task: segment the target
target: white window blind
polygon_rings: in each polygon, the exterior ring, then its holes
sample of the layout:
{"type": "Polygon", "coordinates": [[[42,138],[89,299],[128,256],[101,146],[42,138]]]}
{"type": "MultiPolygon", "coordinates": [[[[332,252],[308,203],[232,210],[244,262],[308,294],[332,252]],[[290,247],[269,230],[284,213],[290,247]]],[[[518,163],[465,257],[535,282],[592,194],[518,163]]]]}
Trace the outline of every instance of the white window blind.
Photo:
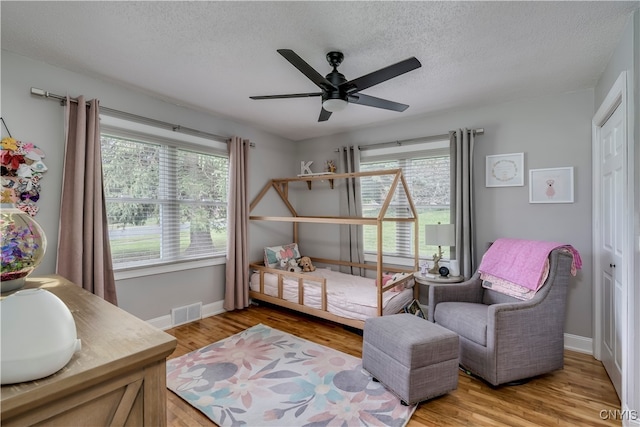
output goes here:
{"type": "Polygon", "coordinates": [[[108,129],[101,134],[103,171],[112,258],[115,269],[143,266],[222,256],[226,253],[227,233],[228,156],[214,149],[167,141],[152,136],[146,137],[123,131],[108,129]]]}
{"type": "MultiPolygon", "coordinates": [[[[391,150],[387,148],[362,150],[360,170],[365,171],[395,169],[402,169],[409,188],[410,193],[419,216],[419,257],[431,259],[433,253],[437,252],[437,247],[426,244],[424,237],[424,224],[450,223],[450,173],[449,140],[411,145],[400,150],[391,150]]],[[[383,227],[383,252],[385,256],[404,257],[413,257],[414,230],[412,225],[408,223],[384,222],[383,227]]],[[[377,216],[393,178],[389,176],[381,177],[362,177],[361,182],[361,196],[364,216],[377,216]]],[[[411,214],[406,196],[403,191],[397,191],[387,212],[388,217],[407,217],[411,214]]],[[[375,253],[377,248],[376,243],[376,231],[374,226],[363,226],[365,253],[375,253]]],[[[442,247],[446,258],[449,254],[449,248],[442,247]]]]}

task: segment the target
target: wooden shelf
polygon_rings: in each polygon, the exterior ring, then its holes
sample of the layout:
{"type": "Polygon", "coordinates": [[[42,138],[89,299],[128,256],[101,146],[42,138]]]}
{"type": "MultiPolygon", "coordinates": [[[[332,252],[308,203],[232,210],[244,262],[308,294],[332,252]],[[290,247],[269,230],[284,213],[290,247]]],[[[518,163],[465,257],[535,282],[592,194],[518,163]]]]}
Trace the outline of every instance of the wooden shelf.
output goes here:
{"type": "Polygon", "coordinates": [[[336,174],[333,172],[321,172],[323,173],[303,174],[298,175],[298,178],[301,178],[305,180],[307,184],[308,189],[311,190],[312,188],[312,180],[308,178],[314,177],[313,178],[321,177],[321,182],[325,179],[329,180],[330,188],[334,190],[334,179],[332,178],[327,178],[336,174]]]}
{"type": "Polygon", "coordinates": [[[344,224],[367,225],[378,225],[378,218],[354,217],[339,217],[331,216],[333,217],[319,216],[291,216],[287,217],[277,216],[250,216],[249,219],[252,220],[273,221],[278,222],[301,223],[318,223],[337,224],[335,223],[344,224]]]}

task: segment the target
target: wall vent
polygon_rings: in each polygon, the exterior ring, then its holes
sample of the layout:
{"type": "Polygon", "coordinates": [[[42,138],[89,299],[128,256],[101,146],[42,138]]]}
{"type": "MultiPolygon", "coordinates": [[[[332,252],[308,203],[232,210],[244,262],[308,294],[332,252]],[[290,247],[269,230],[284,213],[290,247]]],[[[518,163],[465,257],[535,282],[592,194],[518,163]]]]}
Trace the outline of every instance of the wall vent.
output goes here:
{"type": "Polygon", "coordinates": [[[176,326],[191,322],[197,320],[201,319],[202,315],[202,302],[198,302],[190,305],[174,308],[171,309],[172,326],[176,326]]]}

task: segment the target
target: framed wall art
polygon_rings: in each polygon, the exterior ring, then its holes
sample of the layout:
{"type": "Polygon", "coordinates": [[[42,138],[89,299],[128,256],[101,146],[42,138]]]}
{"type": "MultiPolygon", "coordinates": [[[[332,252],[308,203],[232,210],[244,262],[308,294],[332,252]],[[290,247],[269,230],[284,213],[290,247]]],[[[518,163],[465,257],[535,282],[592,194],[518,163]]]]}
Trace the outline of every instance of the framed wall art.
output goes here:
{"type": "Polygon", "coordinates": [[[486,157],[486,187],[524,186],[524,153],[514,153],[510,154],[492,155],[486,157]]]}
{"type": "Polygon", "coordinates": [[[574,203],[574,167],[561,167],[559,168],[535,169],[529,169],[529,203],[574,203]]]}

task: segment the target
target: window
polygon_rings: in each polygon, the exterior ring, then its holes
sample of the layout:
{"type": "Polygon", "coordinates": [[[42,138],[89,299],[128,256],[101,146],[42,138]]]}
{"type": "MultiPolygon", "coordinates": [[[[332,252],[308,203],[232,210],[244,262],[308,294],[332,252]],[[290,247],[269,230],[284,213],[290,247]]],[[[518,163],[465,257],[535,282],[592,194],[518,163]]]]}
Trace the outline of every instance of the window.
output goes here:
{"type": "Polygon", "coordinates": [[[103,126],[101,132],[102,158],[107,216],[114,269],[148,266],[221,256],[226,254],[227,233],[228,157],[225,144],[204,140],[209,146],[189,144],[194,138],[187,135],[170,135],[175,139],[166,139],[155,135],[103,126]]]}
{"type": "MultiPolygon", "coordinates": [[[[451,179],[451,171],[448,139],[392,148],[364,148],[361,154],[360,171],[366,171],[392,169],[401,169],[409,187],[413,201],[419,216],[419,258],[430,259],[437,250],[437,246],[428,245],[424,238],[424,224],[451,223],[450,204],[451,193],[450,189],[451,179]]],[[[383,227],[383,252],[385,256],[404,258],[413,257],[414,247],[414,232],[412,224],[400,222],[384,222],[383,227]]],[[[392,181],[390,176],[362,177],[361,182],[361,197],[364,216],[376,216],[392,181]]],[[[388,217],[407,217],[411,214],[407,198],[402,191],[397,191],[387,212],[388,217]]],[[[377,234],[374,226],[363,226],[365,253],[374,254],[377,249],[377,234]]],[[[444,258],[449,258],[449,247],[443,247],[444,258]]]]}

